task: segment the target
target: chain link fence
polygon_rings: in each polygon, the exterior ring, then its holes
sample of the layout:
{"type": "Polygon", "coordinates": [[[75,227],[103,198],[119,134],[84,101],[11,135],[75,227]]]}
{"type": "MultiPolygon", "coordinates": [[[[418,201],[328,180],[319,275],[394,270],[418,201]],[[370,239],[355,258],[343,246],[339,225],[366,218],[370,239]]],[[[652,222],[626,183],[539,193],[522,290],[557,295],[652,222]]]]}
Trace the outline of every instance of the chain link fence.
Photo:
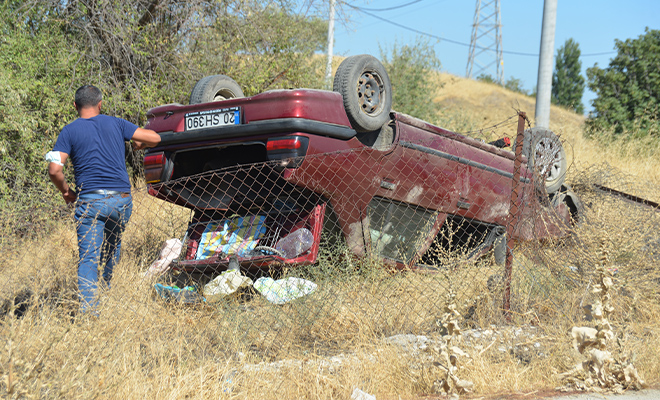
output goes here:
{"type": "MultiPolygon", "coordinates": [[[[192,151],[180,160],[205,160],[206,164],[165,182],[134,187],[132,216],[123,235],[121,260],[115,268],[110,287],[100,287],[98,313],[80,313],[76,279],[78,254],[72,208],[59,208],[55,225],[14,230],[27,216],[3,209],[3,255],[0,265],[2,332],[6,344],[1,353],[2,391],[16,397],[154,396],[159,397],[276,397],[284,391],[289,397],[312,396],[292,383],[308,373],[323,376],[338,363],[352,369],[349,354],[400,338],[435,338],[445,334],[441,321],[450,291],[454,292],[462,326],[470,328],[481,354],[511,354],[519,360],[543,359],[563,345],[552,339],[583,318],[582,308],[589,303],[594,267],[605,250],[619,288],[619,323],[653,317],[659,294],[659,191],[604,164],[586,167],[572,164],[565,188],[550,196],[539,190],[538,177],[525,169],[518,182],[522,191],[512,200],[514,154],[485,143],[516,133],[516,118],[472,134],[473,138],[438,136],[435,143],[383,140],[383,136],[361,138],[371,146],[293,160],[235,165],[217,169],[212,158],[192,151]],[[535,333],[535,338],[512,335],[504,342],[477,342],[484,332],[511,327],[535,333]],[[515,238],[506,273],[506,231],[515,238]],[[310,358],[323,359],[310,372],[301,367],[310,358]],[[515,220],[509,213],[511,200],[520,207],[515,220]],[[292,360],[302,363],[289,371],[286,366],[292,360]],[[577,196],[567,200],[568,184],[577,196]],[[467,142],[474,153],[462,153],[467,142]]],[[[426,394],[432,385],[413,369],[402,374],[418,379],[409,391],[426,394]]],[[[535,166],[541,173],[553,160],[538,159],[535,166]]],[[[357,364],[379,364],[378,356],[368,356],[357,364]]]]}

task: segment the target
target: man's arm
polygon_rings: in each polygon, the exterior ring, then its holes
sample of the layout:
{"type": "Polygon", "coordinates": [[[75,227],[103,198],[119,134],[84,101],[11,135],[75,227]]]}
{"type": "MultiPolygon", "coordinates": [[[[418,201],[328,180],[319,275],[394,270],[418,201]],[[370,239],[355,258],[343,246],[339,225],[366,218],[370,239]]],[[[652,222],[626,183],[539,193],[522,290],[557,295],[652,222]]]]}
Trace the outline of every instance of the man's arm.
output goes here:
{"type": "MultiPolygon", "coordinates": [[[[66,181],[63,170],[63,165],[60,165],[54,162],[50,162],[48,168],[50,178],[53,183],[61,193],[66,203],[69,204],[75,202],[77,198],[77,193],[71,189],[66,181]]],[[[61,164],[65,163],[69,155],[60,151],[61,164]]]]}
{"type": "Polygon", "coordinates": [[[137,128],[132,137],[133,147],[136,150],[140,150],[149,147],[155,147],[162,140],[159,134],[152,130],[141,128],[137,128]]]}

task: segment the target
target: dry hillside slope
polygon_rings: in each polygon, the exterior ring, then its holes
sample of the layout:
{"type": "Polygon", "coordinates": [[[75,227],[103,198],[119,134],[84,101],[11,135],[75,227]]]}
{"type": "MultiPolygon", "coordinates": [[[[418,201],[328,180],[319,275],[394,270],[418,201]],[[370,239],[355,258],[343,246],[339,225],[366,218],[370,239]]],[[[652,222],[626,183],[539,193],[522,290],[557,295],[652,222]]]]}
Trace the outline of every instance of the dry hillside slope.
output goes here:
{"type": "MultiPolygon", "coordinates": [[[[660,147],[656,141],[642,139],[635,141],[615,140],[606,146],[601,139],[589,139],[584,136],[584,123],[586,118],[562,107],[551,106],[550,129],[560,136],[564,142],[571,169],[570,174],[597,164],[607,163],[623,172],[647,181],[652,185],[660,184],[660,147]]],[[[466,127],[470,130],[488,127],[504,120],[514,114],[518,110],[526,112],[530,121],[534,122],[535,98],[511,91],[497,85],[463,78],[448,74],[440,74],[439,78],[444,85],[439,91],[434,101],[440,104],[443,114],[461,115],[464,121],[470,121],[460,126],[446,126],[450,129],[461,131],[466,127]]],[[[512,137],[515,135],[515,129],[508,128],[512,131],[506,134],[512,137]]]]}
{"type": "MultiPolygon", "coordinates": [[[[448,74],[441,74],[440,78],[444,85],[435,100],[448,109],[460,109],[473,111],[480,125],[490,125],[498,122],[514,113],[518,110],[526,112],[530,120],[534,121],[535,98],[519,93],[510,91],[498,85],[459,77],[448,74]]],[[[560,107],[553,106],[551,113],[551,128],[556,129],[566,127],[581,128],[585,118],[573,112],[560,107]]]]}

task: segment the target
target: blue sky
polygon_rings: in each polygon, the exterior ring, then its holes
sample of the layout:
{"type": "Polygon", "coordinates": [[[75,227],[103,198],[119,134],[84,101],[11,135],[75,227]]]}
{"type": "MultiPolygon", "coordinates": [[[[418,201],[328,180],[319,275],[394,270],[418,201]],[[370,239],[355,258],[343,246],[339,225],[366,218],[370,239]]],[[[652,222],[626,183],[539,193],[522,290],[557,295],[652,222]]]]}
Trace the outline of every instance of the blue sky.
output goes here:
{"type": "MultiPolygon", "coordinates": [[[[660,0],[630,0],[626,1],[600,0],[557,0],[557,16],[555,42],[555,52],[568,38],[572,38],[579,43],[582,54],[612,53],[582,57],[583,73],[586,79],[586,69],[597,63],[602,68],[607,66],[614,55],[614,39],[636,38],[644,33],[645,27],[660,29],[660,0]]],[[[476,2],[472,0],[422,0],[408,6],[389,11],[369,11],[383,19],[453,41],[469,44],[476,2]]],[[[380,53],[379,46],[390,49],[393,44],[413,44],[418,34],[354,10],[344,5],[343,9],[350,21],[338,21],[335,30],[335,54],[347,56],[367,53],[378,57],[380,53]]],[[[543,1],[501,0],[502,42],[504,51],[539,54],[543,8],[543,1]]],[[[525,89],[529,91],[535,86],[538,67],[538,56],[526,56],[504,53],[504,80],[514,77],[521,80],[525,89]]],[[[465,77],[469,47],[431,38],[436,53],[442,64],[442,71],[465,77]]],[[[379,9],[393,7],[409,3],[414,0],[385,0],[361,1],[347,1],[346,3],[367,9],[379,9]]],[[[583,102],[587,110],[591,109],[590,101],[595,95],[586,89],[583,102]]]]}

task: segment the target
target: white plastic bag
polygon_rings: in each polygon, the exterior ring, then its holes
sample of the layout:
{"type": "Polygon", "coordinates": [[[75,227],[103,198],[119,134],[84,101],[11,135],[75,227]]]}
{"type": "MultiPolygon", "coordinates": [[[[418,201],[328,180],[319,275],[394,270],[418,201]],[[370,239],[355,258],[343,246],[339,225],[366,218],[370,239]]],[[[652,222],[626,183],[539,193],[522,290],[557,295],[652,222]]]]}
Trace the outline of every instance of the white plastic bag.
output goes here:
{"type": "Polygon", "coordinates": [[[290,277],[285,279],[277,280],[267,277],[261,277],[254,282],[254,288],[258,291],[270,302],[274,304],[283,304],[303,296],[313,293],[317,287],[316,283],[299,278],[290,277]]]}
{"type": "Polygon", "coordinates": [[[204,286],[203,293],[207,300],[207,301],[212,302],[222,298],[237,291],[240,287],[252,285],[252,280],[245,276],[241,275],[240,271],[236,269],[231,269],[223,272],[207,284],[204,286]]]}
{"type": "Polygon", "coordinates": [[[376,400],[376,397],[359,389],[360,388],[355,388],[351,396],[351,400],[376,400]]]}

